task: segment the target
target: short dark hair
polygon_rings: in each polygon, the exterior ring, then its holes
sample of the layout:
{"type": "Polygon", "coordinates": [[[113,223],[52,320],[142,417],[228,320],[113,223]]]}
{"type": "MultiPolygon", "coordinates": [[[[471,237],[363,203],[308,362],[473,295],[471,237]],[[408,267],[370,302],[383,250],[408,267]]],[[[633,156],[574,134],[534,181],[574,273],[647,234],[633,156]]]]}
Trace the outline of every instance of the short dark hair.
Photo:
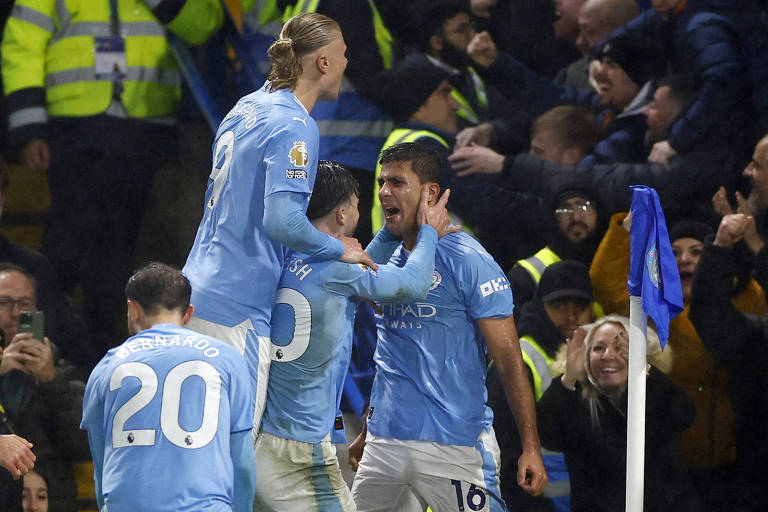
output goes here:
{"type": "Polygon", "coordinates": [[[408,30],[403,31],[401,38],[407,46],[413,46],[422,51],[427,51],[429,47],[429,40],[434,34],[442,34],[444,22],[462,13],[471,14],[471,8],[468,0],[418,0],[407,5],[407,13],[409,22],[407,26],[408,30]]]}
{"type": "Polygon", "coordinates": [[[599,133],[593,114],[583,106],[562,105],[552,108],[535,119],[531,127],[531,136],[544,131],[551,131],[563,149],[576,148],[582,150],[585,155],[591,152],[598,140],[599,133]]]}
{"type": "Polygon", "coordinates": [[[689,74],[685,73],[674,73],[664,77],[658,82],[657,89],[663,86],[669,87],[670,91],[669,94],[680,105],[681,111],[685,110],[691,103],[698,93],[698,88],[695,78],[689,74]]]}
{"type": "Polygon", "coordinates": [[[442,164],[442,160],[440,156],[436,151],[424,144],[417,142],[410,142],[396,144],[384,150],[381,155],[379,161],[381,165],[392,162],[411,162],[411,167],[422,183],[431,182],[439,182],[442,164]]]}
{"type": "Polygon", "coordinates": [[[37,283],[34,277],[26,270],[20,266],[11,262],[4,261],[6,262],[0,262],[0,273],[7,272],[17,272],[21,274],[27,278],[31,285],[36,296],[37,294],[37,283]]]}
{"type": "Polygon", "coordinates": [[[158,262],[151,262],[135,272],[129,279],[125,288],[126,299],[139,303],[147,314],[155,314],[161,307],[167,310],[180,310],[183,314],[189,306],[191,293],[191,286],[188,279],[177,268],[158,262]]]}
{"type": "Polygon", "coordinates": [[[320,160],[318,164],[317,175],[306,215],[310,221],[323,217],[337,207],[350,200],[353,195],[359,197],[359,186],[357,181],[346,167],[334,161],[320,160]]]}

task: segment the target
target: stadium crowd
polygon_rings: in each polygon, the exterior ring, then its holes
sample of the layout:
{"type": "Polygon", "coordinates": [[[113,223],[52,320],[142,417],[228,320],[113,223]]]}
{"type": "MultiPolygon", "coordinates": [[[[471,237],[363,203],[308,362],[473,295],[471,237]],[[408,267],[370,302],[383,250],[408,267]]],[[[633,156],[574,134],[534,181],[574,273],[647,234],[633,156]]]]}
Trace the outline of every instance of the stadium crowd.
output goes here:
{"type": "MultiPolygon", "coordinates": [[[[768,354],[768,2],[761,0],[215,0],[15,0],[2,6],[0,183],[0,511],[138,510],[196,507],[195,493],[221,494],[216,510],[487,510],[584,512],[624,510],[626,450],[631,185],[649,185],[659,194],[681,282],[684,310],[672,320],[665,350],[649,326],[646,418],[645,511],[762,511],[767,510],[768,404],[761,386],[768,354]],[[129,478],[163,464],[160,459],[138,463],[114,453],[156,445],[113,404],[120,361],[154,365],[146,340],[195,334],[188,348],[198,358],[205,335],[235,347],[216,347],[226,418],[227,437],[212,455],[227,463],[184,462],[200,484],[167,502],[162,483],[182,480],[171,466],[151,484],[129,478]]],[[[201,420],[190,420],[192,386],[178,384],[177,417],[157,424],[168,450],[197,448],[208,417],[210,375],[197,368],[205,393],[201,420]]],[[[168,387],[174,370],[154,368],[168,387]]],[[[146,373],[133,376],[144,390],[146,373]]]]}

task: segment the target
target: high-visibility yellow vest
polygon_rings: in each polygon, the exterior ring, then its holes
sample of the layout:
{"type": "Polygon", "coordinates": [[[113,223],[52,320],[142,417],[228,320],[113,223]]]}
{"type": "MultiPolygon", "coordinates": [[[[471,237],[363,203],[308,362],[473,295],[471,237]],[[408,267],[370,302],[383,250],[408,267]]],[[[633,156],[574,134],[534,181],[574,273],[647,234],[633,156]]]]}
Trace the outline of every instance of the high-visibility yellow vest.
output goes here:
{"type": "MultiPolygon", "coordinates": [[[[479,114],[473,108],[469,101],[454,87],[450,93],[459,104],[461,108],[457,111],[457,115],[472,124],[479,124],[482,120],[479,114]]],[[[474,90],[476,97],[477,104],[484,109],[488,108],[487,90],[484,82],[480,76],[474,68],[468,66],[467,70],[472,81],[474,90]]]]}
{"type": "MultiPolygon", "coordinates": [[[[413,142],[424,137],[429,137],[436,140],[448,149],[449,143],[443,138],[436,134],[427,130],[420,130],[404,128],[397,128],[391,132],[385,141],[379,154],[390,147],[400,143],[404,143],[413,142]]],[[[377,160],[374,183],[373,202],[371,212],[372,229],[374,233],[378,232],[383,226],[383,214],[380,201],[378,196],[379,190],[378,179],[381,172],[381,165],[377,160]]]]}
{"type": "MultiPolygon", "coordinates": [[[[104,113],[113,104],[113,78],[97,77],[95,69],[95,38],[113,36],[110,0],[17,0],[6,25],[2,43],[2,70],[5,92],[9,100],[9,126],[11,130],[35,123],[44,123],[48,116],[82,117],[104,113]]],[[[177,63],[170,49],[166,34],[167,28],[192,45],[202,43],[219,28],[223,20],[223,11],[219,0],[188,0],[164,26],[147,6],[162,7],[163,0],[118,0],[117,30],[125,42],[126,69],[119,100],[125,115],[134,118],[165,118],[174,115],[181,95],[181,77],[177,63]]]]}
{"type": "Polygon", "coordinates": [[[533,377],[534,389],[534,397],[538,403],[543,394],[550,385],[553,379],[550,369],[550,365],[554,362],[553,358],[549,357],[536,341],[531,336],[527,335],[520,338],[520,345],[524,362],[530,370],[533,377]]]}
{"type": "Polygon", "coordinates": [[[518,260],[516,264],[527,270],[536,284],[538,284],[545,269],[550,265],[559,261],[560,261],[560,257],[548,247],[544,247],[532,256],[525,259],[518,260]]]}

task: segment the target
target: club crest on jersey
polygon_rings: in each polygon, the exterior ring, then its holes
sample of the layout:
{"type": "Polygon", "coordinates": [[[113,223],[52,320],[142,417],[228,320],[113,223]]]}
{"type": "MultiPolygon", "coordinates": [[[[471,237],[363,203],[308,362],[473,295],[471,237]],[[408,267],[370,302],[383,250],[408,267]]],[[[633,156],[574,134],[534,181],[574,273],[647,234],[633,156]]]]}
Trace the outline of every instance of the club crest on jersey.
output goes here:
{"type": "Polygon", "coordinates": [[[289,160],[294,166],[301,167],[305,167],[308,163],[309,157],[305,141],[294,141],[293,145],[289,152],[289,160]]]}
{"type": "Polygon", "coordinates": [[[429,291],[431,291],[435,289],[440,285],[442,281],[442,277],[440,273],[436,270],[435,270],[432,277],[432,282],[429,291]]]}

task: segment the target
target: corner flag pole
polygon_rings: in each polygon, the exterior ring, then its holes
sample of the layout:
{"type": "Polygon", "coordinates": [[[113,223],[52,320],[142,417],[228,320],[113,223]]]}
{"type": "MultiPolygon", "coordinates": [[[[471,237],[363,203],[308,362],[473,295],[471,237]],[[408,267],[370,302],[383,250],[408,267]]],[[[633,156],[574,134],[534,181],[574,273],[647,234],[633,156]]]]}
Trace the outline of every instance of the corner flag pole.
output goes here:
{"type": "Polygon", "coordinates": [[[644,483],[645,423],[646,391],[647,338],[647,316],[642,307],[642,298],[638,296],[630,296],[630,322],[629,345],[628,380],[627,444],[626,489],[626,497],[625,506],[626,512],[643,512],[644,483]]]}

